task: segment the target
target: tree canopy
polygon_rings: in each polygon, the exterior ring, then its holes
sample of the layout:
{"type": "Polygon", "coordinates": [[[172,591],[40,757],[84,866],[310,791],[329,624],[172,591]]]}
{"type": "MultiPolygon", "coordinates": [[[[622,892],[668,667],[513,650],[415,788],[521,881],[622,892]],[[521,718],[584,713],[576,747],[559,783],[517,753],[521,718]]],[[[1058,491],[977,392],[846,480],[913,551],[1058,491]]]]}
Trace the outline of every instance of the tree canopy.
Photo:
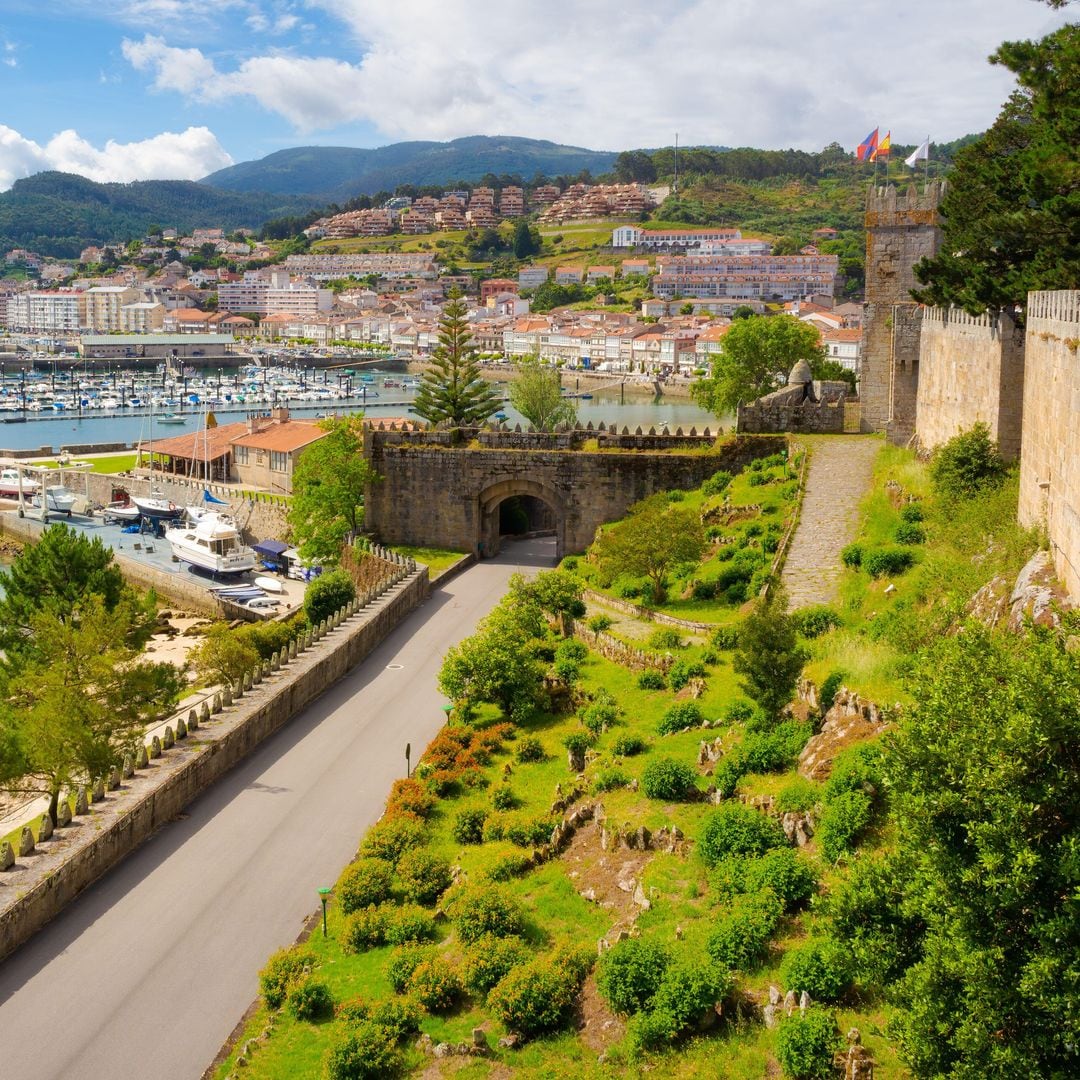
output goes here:
{"type": "Polygon", "coordinates": [[[560,376],[557,368],[543,363],[536,354],[522,358],[517,364],[517,379],[510,384],[509,396],[511,405],[537,430],[548,431],[561,424],[574,424],[577,414],[574,402],[563,397],[560,376]]]}
{"type": "Polygon", "coordinates": [[[691,392],[696,402],[717,416],[729,415],[740,403],[754,400],[776,389],[798,360],[817,363],[825,359],[817,329],[788,315],[775,316],[752,316],[734,321],[722,338],[720,352],[713,358],[711,375],[692,384],[691,392]]]}
{"type": "Polygon", "coordinates": [[[439,326],[439,343],[432,355],[432,368],[424,374],[413,404],[413,412],[433,424],[447,422],[457,425],[477,424],[486,421],[498,408],[501,402],[498,392],[481,376],[466,318],[467,308],[461,297],[453,297],[445,307],[439,326]]]}
{"type": "Polygon", "coordinates": [[[775,586],[756,602],[754,609],[746,618],[739,631],[738,646],[733,662],[733,670],[742,677],[741,687],[772,719],[779,716],[781,710],[791,699],[808,654],[799,647],[795,621],[787,611],[787,595],[782,588],[775,586]]]}

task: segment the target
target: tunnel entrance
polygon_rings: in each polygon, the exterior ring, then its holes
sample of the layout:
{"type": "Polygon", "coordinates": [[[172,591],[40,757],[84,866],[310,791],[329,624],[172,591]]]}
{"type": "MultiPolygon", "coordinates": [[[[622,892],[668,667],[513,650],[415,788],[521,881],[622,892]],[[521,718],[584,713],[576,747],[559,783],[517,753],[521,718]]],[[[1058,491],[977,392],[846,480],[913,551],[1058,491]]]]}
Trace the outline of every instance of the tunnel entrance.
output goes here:
{"type": "Polygon", "coordinates": [[[555,536],[555,560],[561,558],[564,552],[565,526],[565,511],[561,499],[556,493],[533,481],[525,480],[502,481],[488,489],[480,495],[479,534],[477,541],[477,553],[479,557],[491,557],[498,554],[504,538],[546,535],[555,536]]]}

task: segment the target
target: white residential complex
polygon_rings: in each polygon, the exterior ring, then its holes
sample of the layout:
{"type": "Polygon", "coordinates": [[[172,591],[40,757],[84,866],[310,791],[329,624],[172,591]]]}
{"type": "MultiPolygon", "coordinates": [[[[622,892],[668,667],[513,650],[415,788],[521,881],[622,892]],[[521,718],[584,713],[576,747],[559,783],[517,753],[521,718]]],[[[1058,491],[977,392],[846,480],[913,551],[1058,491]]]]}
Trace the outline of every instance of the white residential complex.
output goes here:
{"type": "Polygon", "coordinates": [[[295,315],[307,315],[330,310],[333,305],[334,297],[332,290],[319,288],[307,280],[293,280],[288,272],[264,273],[260,271],[248,271],[240,282],[222,282],[218,287],[218,305],[220,310],[266,315],[280,312],[295,315]]]}
{"type": "Polygon", "coordinates": [[[422,254],[306,254],[288,256],[285,261],[287,271],[324,281],[351,277],[364,277],[373,274],[381,278],[394,280],[414,277],[433,279],[439,275],[434,256],[422,254]]]}

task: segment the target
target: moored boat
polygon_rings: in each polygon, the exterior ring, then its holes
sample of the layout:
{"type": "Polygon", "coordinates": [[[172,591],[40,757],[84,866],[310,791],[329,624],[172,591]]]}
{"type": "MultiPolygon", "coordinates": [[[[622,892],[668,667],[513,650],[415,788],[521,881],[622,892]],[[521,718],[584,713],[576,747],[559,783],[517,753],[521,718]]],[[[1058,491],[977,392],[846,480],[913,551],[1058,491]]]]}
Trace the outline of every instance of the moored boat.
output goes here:
{"type": "Polygon", "coordinates": [[[205,513],[195,524],[166,529],[165,537],[171,545],[173,554],[182,561],[214,573],[241,573],[254,569],[258,559],[252,548],[244,544],[236,527],[230,520],[216,513],[205,513]]]}

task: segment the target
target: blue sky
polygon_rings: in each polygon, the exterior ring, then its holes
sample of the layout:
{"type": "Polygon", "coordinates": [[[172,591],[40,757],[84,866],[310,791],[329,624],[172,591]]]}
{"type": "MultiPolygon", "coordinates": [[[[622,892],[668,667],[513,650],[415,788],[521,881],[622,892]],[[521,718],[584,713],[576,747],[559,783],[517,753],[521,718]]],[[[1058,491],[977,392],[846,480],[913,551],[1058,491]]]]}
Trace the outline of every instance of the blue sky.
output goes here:
{"type": "Polygon", "coordinates": [[[447,139],[470,134],[514,134],[606,149],[669,144],[676,129],[683,143],[819,148],[834,139],[851,148],[878,124],[899,142],[952,138],[987,127],[1012,86],[1008,74],[984,60],[1002,39],[1041,36],[1071,17],[1032,0],[905,0],[904,4],[831,0],[505,0],[497,5],[444,0],[1,0],[0,28],[0,191],[28,173],[55,167],[100,179],[196,178],[225,165],[304,143],[375,146],[406,139],[447,139]]]}

